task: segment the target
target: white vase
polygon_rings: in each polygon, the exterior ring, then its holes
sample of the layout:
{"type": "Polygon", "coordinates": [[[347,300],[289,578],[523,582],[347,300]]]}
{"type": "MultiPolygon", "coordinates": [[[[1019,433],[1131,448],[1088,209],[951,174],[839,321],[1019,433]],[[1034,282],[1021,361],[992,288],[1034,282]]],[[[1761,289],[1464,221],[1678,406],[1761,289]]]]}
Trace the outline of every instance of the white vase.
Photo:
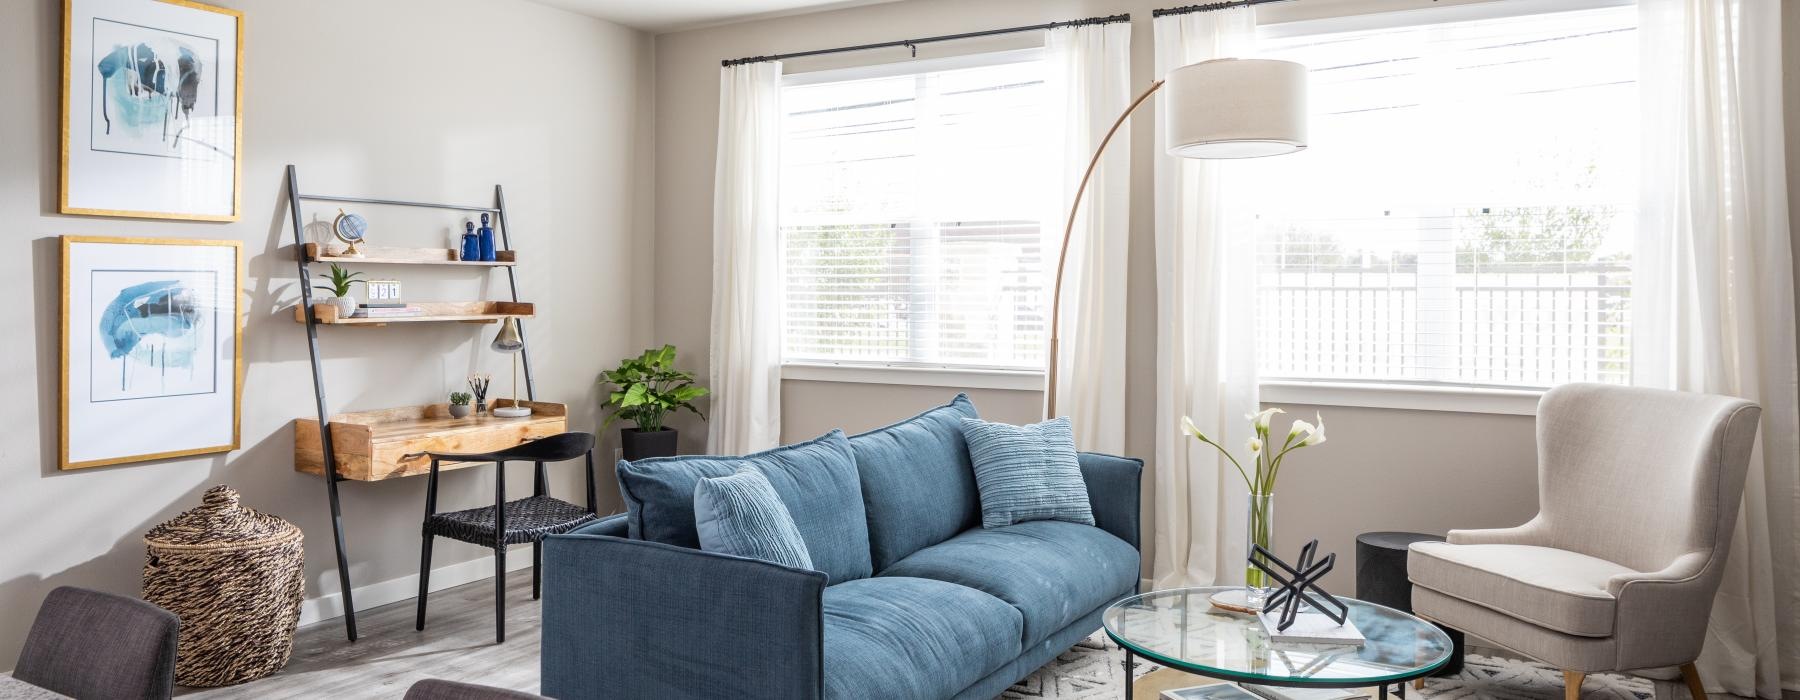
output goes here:
{"type": "Polygon", "coordinates": [[[330,301],[336,307],[339,318],[348,318],[354,315],[357,309],[358,305],[354,298],[345,296],[347,297],[336,297],[330,301]]]}

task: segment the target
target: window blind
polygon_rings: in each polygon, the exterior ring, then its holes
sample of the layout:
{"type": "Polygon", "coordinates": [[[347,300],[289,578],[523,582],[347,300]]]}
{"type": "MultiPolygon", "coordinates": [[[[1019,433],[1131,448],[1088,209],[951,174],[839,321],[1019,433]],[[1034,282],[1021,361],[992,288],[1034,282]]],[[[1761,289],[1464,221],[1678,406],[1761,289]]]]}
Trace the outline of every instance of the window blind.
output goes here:
{"type": "Polygon", "coordinates": [[[1312,148],[1297,156],[1246,164],[1243,225],[1255,233],[1258,256],[1257,335],[1263,377],[1541,387],[1572,381],[1626,382],[1629,378],[1630,271],[1636,190],[1637,126],[1635,8],[1620,7],[1487,20],[1292,37],[1263,43],[1267,54],[1308,64],[1313,76],[1312,148]]]}
{"type": "Polygon", "coordinates": [[[785,88],[779,226],[782,238],[784,361],[983,368],[1035,368],[1043,362],[1045,343],[1044,245],[1041,222],[1050,171],[1044,151],[1046,98],[1041,61],[1028,61],[872,79],[798,85],[785,88]]]}

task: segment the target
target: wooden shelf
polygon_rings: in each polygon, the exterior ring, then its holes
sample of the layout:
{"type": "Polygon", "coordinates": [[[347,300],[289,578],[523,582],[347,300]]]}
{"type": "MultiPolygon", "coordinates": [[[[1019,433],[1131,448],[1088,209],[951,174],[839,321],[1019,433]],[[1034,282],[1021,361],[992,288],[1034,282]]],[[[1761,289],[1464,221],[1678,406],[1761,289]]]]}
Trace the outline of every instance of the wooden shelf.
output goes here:
{"type": "Polygon", "coordinates": [[[512,266],[516,264],[516,251],[497,251],[498,261],[469,261],[457,259],[457,251],[447,248],[421,248],[387,247],[360,245],[357,250],[363,255],[356,257],[339,255],[344,248],[332,247],[323,248],[319,243],[306,243],[304,247],[304,255],[307,262],[333,262],[351,264],[398,264],[496,267],[512,266]]]}
{"type": "MultiPolygon", "coordinates": [[[[423,309],[424,314],[416,316],[339,318],[336,306],[329,303],[314,303],[314,313],[320,325],[345,325],[378,327],[394,323],[448,322],[477,323],[495,323],[508,317],[529,318],[534,316],[534,304],[526,302],[479,301],[475,302],[407,302],[423,309]]],[[[306,323],[306,316],[303,307],[297,304],[293,307],[295,322],[306,323]]]]}
{"type": "MultiPolygon", "coordinates": [[[[529,440],[567,432],[565,404],[525,401],[518,404],[533,408],[533,415],[517,418],[482,416],[452,418],[445,403],[333,415],[330,419],[337,469],[342,478],[360,481],[375,481],[429,473],[430,459],[425,453],[485,453],[508,448],[529,440]]],[[[295,421],[295,471],[319,475],[324,473],[319,425],[316,419],[300,418],[295,421]]],[[[439,467],[445,470],[479,465],[486,463],[444,462],[439,467]]],[[[514,405],[510,399],[498,399],[493,407],[514,405]]]]}

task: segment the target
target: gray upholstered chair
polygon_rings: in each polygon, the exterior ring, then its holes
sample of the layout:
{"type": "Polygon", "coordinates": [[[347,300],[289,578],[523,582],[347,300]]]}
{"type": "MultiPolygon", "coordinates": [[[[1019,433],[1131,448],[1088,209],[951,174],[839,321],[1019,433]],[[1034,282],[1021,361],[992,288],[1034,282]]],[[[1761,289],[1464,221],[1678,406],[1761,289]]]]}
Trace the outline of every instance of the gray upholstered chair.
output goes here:
{"type": "Polygon", "coordinates": [[[1540,513],[1528,522],[1515,528],[1450,531],[1447,542],[1413,543],[1408,563],[1414,609],[1418,615],[1565,670],[1566,698],[1577,698],[1585,674],[1678,666],[1696,700],[1705,698],[1695,666],[1732,535],[1760,416],[1759,406],[1738,398],[1593,384],[1570,384],[1551,390],[1542,397],[1536,417],[1540,513]]]}
{"type": "Polygon", "coordinates": [[[31,628],[13,674],[16,679],[80,700],[139,700],[172,697],[179,622],[175,614],[141,600],[95,591],[65,586],[53,589],[44,601],[31,628]]]}

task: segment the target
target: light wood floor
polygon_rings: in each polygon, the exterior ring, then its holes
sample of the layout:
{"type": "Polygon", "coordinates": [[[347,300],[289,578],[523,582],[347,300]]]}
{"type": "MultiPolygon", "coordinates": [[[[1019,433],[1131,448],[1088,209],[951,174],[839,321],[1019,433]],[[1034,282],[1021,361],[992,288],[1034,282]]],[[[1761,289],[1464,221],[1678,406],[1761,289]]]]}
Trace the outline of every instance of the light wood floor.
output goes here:
{"type": "Polygon", "coordinates": [[[539,686],[540,604],[530,598],[531,572],[529,568],[508,574],[507,642],[494,645],[493,583],[490,579],[432,593],[425,632],[414,631],[415,602],[411,599],[358,613],[360,640],[348,643],[341,619],[328,620],[299,629],[290,663],[278,674],[243,685],[213,689],[177,689],[177,696],[204,700],[227,699],[325,698],[329,700],[400,699],[412,683],[427,678],[443,678],[536,692],[539,686]]]}

